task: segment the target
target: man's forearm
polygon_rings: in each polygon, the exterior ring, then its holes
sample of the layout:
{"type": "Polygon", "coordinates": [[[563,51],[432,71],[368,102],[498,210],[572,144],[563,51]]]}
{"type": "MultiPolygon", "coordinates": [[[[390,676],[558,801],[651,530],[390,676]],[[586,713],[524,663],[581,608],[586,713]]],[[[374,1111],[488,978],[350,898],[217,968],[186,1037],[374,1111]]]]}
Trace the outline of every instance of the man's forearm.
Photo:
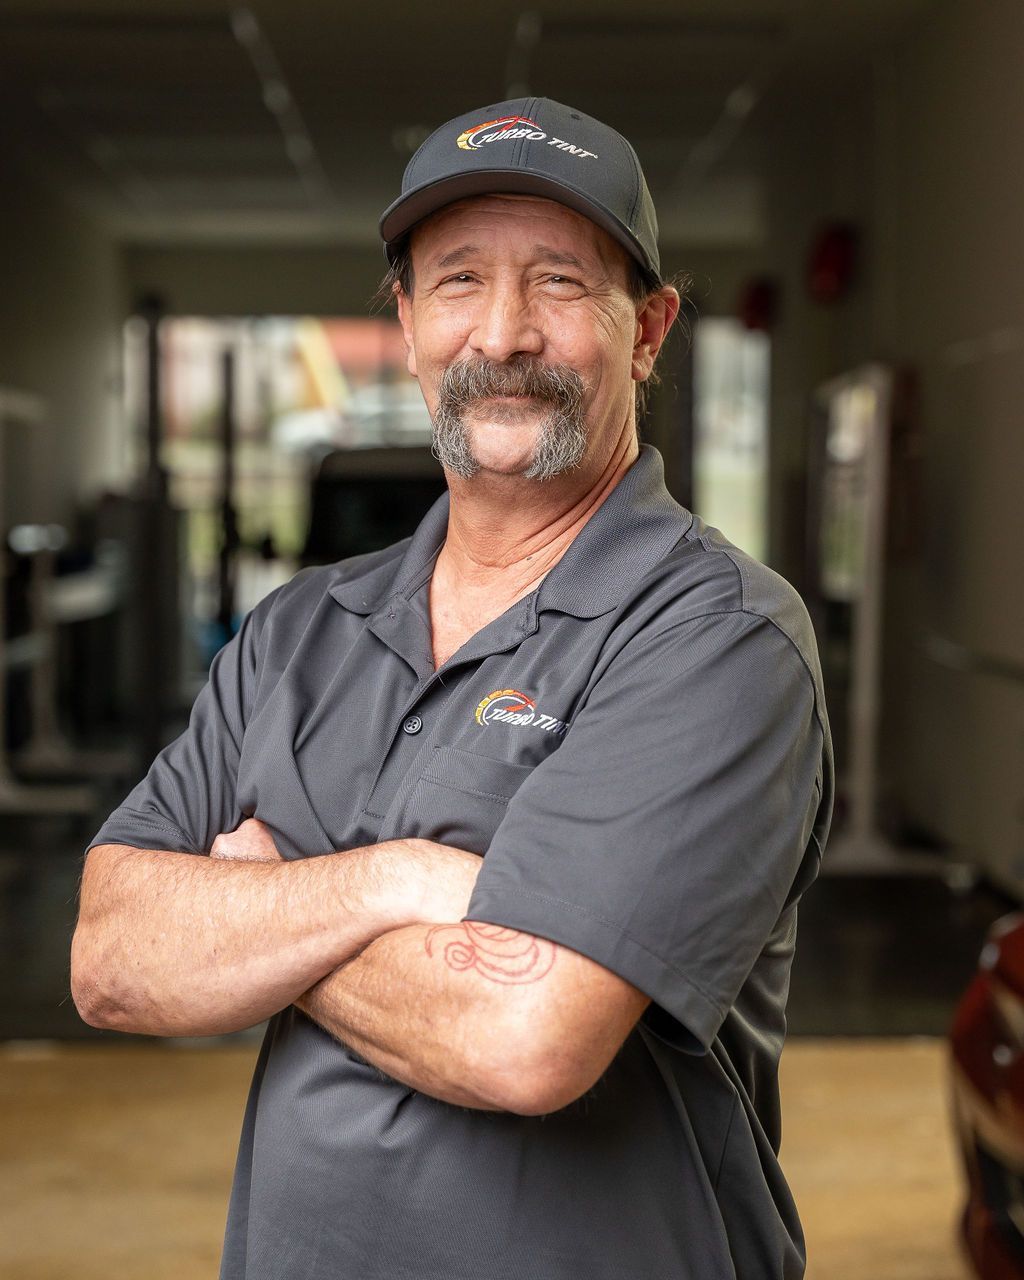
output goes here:
{"type": "Polygon", "coordinates": [[[538,1007],[537,996],[561,949],[546,940],[490,925],[468,922],[450,925],[414,925],[381,936],[344,967],[326,977],[295,1002],[303,1012],[374,1065],[396,1079],[441,1100],[478,1109],[531,1112],[539,1074],[555,1064],[524,1064],[521,1047],[532,1039],[525,1032],[538,1007]]]}
{"type": "Polygon", "coordinates": [[[114,1029],[164,1035],[220,1034],[255,1024],[283,1007],[382,933],[418,918],[399,842],[293,862],[226,862],[204,857],[109,845],[91,851],[83,874],[80,917],[72,948],[72,987],[77,1007],[88,1022],[114,1029]]]}

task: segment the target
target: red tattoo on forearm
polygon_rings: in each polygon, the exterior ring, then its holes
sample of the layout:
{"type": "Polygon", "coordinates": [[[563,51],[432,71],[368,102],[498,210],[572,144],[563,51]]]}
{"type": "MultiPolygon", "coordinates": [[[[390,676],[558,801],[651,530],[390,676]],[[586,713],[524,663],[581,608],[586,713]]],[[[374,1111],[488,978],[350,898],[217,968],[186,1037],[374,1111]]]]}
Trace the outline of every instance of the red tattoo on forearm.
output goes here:
{"type": "Polygon", "coordinates": [[[547,940],[536,938],[531,935],[493,924],[475,922],[464,922],[460,924],[435,926],[428,931],[425,940],[426,952],[433,957],[436,945],[441,946],[445,961],[450,968],[461,971],[473,969],[490,980],[506,984],[532,983],[544,977],[554,964],[556,946],[547,940]],[[442,943],[438,938],[448,934],[448,940],[442,943]]]}

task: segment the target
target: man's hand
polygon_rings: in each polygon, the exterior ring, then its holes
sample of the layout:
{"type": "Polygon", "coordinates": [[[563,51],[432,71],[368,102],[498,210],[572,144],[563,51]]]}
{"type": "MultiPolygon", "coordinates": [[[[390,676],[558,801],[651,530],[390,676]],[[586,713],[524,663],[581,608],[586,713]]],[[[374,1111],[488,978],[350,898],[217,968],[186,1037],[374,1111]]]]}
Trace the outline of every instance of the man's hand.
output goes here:
{"type": "Polygon", "coordinates": [[[482,858],[470,852],[424,839],[411,838],[389,842],[377,849],[387,850],[388,859],[398,859],[394,865],[414,896],[416,918],[424,923],[449,923],[461,920],[466,913],[473,890],[482,865],[482,858]]]}
{"type": "Polygon", "coordinates": [[[257,818],[247,818],[233,832],[219,834],[215,839],[210,851],[210,857],[219,860],[237,861],[278,862],[283,860],[268,826],[257,818]]]}

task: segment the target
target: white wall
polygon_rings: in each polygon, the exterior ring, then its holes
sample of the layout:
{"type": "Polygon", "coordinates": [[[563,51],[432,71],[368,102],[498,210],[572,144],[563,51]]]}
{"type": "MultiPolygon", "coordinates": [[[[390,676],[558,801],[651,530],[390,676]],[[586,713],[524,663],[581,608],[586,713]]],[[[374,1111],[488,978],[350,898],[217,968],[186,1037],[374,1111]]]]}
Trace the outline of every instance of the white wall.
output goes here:
{"type": "Polygon", "coordinates": [[[159,296],[168,312],[180,315],[366,315],[375,291],[387,265],[382,251],[371,247],[232,245],[209,246],[197,245],[166,246],[128,245],[123,252],[127,285],[131,299],[150,292],[159,296]]]}
{"type": "Polygon", "coordinates": [[[1024,168],[1019,160],[1024,121],[1021,68],[1024,63],[1024,7],[1016,0],[962,0],[938,8],[899,48],[884,113],[889,178],[880,207],[885,231],[879,270],[894,281],[892,345],[918,372],[925,477],[915,548],[896,565],[890,612],[898,669],[893,674],[895,748],[890,756],[911,817],[948,835],[1007,882],[1024,885],[1024,343],[1024,168]]]}
{"type": "Polygon", "coordinates": [[[0,204],[0,243],[3,247],[3,299],[0,308],[0,385],[43,396],[50,410],[50,427],[42,432],[10,432],[4,452],[4,485],[8,520],[69,519],[78,496],[90,494],[121,474],[118,388],[122,307],[119,254],[111,239],[93,221],[31,175],[0,160],[4,196],[0,204]]]}

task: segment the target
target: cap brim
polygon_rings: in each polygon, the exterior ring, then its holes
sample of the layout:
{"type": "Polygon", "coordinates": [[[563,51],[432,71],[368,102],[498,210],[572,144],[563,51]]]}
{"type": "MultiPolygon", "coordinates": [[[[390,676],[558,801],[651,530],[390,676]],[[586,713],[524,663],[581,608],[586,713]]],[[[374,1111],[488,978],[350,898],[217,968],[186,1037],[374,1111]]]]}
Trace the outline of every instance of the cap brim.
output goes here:
{"type": "Polygon", "coordinates": [[[388,260],[393,261],[393,246],[418,223],[436,211],[463,198],[491,194],[526,194],[551,199],[573,209],[604,229],[645,268],[660,276],[659,264],[652,263],[641,242],[601,204],[568,183],[533,172],[502,168],[490,170],[478,170],[447,176],[414,189],[400,197],[385,210],[379,225],[388,260]]]}

